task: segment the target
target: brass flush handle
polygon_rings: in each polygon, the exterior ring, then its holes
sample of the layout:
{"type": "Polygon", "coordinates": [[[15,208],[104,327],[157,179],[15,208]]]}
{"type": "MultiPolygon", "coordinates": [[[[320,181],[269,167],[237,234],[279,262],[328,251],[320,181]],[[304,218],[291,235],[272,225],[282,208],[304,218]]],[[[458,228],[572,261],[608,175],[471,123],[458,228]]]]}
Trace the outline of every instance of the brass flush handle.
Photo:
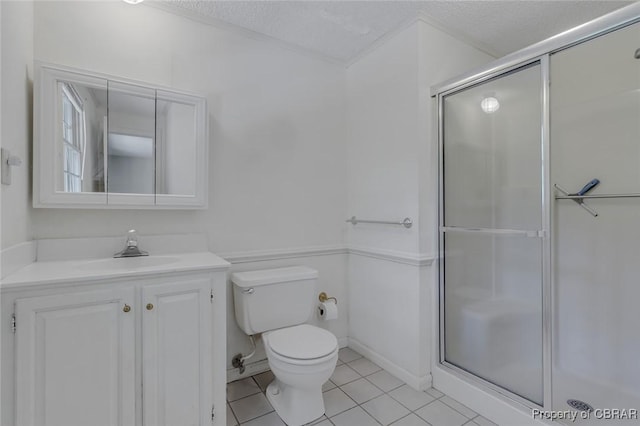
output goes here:
{"type": "Polygon", "coordinates": [[[123,308],[123,312],[127,313],[131,311],[131,307],[127,304],[125,304],[123,308]]]}
{"type": "Polygon", "coordinates": [[[152,310],[154,307],[155,306],[151,303],[149,303],[146,305],[146,309],[148,310],[152,310]]]}

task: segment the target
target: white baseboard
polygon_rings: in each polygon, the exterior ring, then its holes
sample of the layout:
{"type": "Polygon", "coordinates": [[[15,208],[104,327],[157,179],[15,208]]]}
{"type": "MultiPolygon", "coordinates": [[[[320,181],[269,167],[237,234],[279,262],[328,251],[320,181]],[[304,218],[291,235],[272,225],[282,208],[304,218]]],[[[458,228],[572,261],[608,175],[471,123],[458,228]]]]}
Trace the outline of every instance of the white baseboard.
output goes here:
{"type": "Polygon", "coordinates": [[[432,383],[432,378],[431,374],[428,374],[421,376],[416,375],[408,371],[372,350],[372,349],[353,338],[348,338],[349,342],[348,346],[378,365],[391,374],[404,382],[413,388],[419,390],[425,390],[431,387],[432,383]]]}
{"type": "Polygon", "coordinates": [[[349,338],[347,337],[341,337],[343,338],[338,338],[338,344],[339,348],[344,348],[348,346],[349,346],[349,338]]]}
{"type": "Polygon", "coordinates": [[[264,359],[258,361],[246,364],[244,373],[240,374],[238,368],[232,368],[227,370],[227,383],[231,382],[255,375],[269,370],[268,359],[264,359]]]}
{"type": "MultiPolygon", "coordinates": [[[[240,374],[238,368],[232,368],[227,370],[227,383],[228,383],[258,374],[269,370],[268,359],[263,359],[245,365],[245,370],[243,374],[240,374]]],[[[347,337],[338,338],[338,346],[341,348],[347,347],[349,343],[349,339],[347,337]]]]}

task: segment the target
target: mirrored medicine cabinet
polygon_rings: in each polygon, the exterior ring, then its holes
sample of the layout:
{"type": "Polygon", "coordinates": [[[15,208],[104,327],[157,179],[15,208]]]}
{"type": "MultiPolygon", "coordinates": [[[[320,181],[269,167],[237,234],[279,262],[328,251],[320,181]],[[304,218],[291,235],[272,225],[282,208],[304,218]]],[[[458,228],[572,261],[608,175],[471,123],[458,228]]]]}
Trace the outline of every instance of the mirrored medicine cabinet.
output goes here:
{"type": "Polygon", "coordinates": [[[54,65],[38,63],[36,67],[34,98],[34,180],[33,207],[62,208],[115,208],[180,209],[207,208],[208,134],[206,100],[202,97],[184,92],[120,78],[54,65]]]}

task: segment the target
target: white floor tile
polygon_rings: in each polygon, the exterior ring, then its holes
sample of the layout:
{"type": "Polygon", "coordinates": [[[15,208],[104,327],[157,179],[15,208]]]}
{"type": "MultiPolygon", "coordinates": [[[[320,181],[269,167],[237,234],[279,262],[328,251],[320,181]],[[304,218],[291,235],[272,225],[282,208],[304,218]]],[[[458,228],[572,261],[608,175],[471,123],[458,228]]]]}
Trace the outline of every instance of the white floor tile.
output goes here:
{"type": "Polygon", "coordinates": [[[227,384],[227,401],[234,401],[245,397],[251,395],[259,393],[260,389],[254,380],[250,377],[244,379],[232,382],[227,384]]]}
{"type": "Polygon", "coordinates": [[[279,417],[276,412],[273,412],[260,417],[259,417],[248,422],[242,424],[242,426],[286,426],[284,422],[279,417]]]}
{"type": "Polygon", "coordinates": [[[327,419],[325,420],[324,420],[319,423],[314,424],[314,426],[333,426],[333,424],[327,419]]]}
{"type": "Polygon", "coordinates": [[[390,426],[430,426],[429,424],[415,414],[412,413],[405,417],[404,417],[397,421],[391,424],[393,425],[390,426]]]}
{"type": "Polygon", "coordinates": [[[355,407],[334,417],[330,419],[333,424],[337,426],[379,426],[379,423],[362,409],[359,407],[355,407]]]}
{"type": "Polygon", "coordinates": [[[477,413],[450,397],[446,395],[439,400],[446,404],[460,413],[469,419],[471,419],[477,416],[477,413]]]}
{"type": "Polygon", "coordinates": [[[335,415],[353,407],[357,404],[350,398],[339,388],[336,388],[323,393],[323,395],[325,406],[325,415],[330,418],[335,415]]]}
{"type": "Polygon", "coordinates": [[[361,405],[364,410],[365,410],[379,422],[384,425],[388,425],[410,413],[406,408],[392,398],[387,395],[382,395],[361,405]]]}
{"type": "Polygon", "coordinates": [[[343,348],[339,350],[339,360],[345,363],[347,363],[353,361],[362,357],[363,356],[349,348],[343,348]]]}
{"type": "Polygon", "coordinates": [[[475,418],[474,417],[473,422],[474,422],[480,426],[498,426],[497,424],[481,416],[479,416],[475,418]]]}
{"type": "MultiPolygon", "coordinates": [[[[328,422],[326,415],[324,415],[319,418],[309,423],[305,424],[305,426],[315,426],[319,424],[321,424],[326,421],[328,422]]],[[[329,423],[330,425],[330,422],[329,423]]]]}
{"type": "Polygon", "coordinates": [[[274,378],[272,371],[267,371],[253,376],[259,387],[262,391],[264,391],[274,378]]]}
{"type": "Polygon", "coordinates": [[[234,426],[238,425],[238,423],[228,403],[226,406],[226,425],[229,426],[234,426]]]}
{"type": "Polygon", "coordinates": [[[441,397],[445,395],[444,394],[436,389],[434,388],[430,388],[426,390],[426,392],[435,398],[437,398],[436,399],[441,397]]]}
{"type": "Polygon", "coordinates": [[[433,425],[442,426],[460,426],[467,422],[470,420],[450,407],[439,401],[435,401],[419,409],[415,413],[429,423],[433,425]]]}
{"type": "Polygon", "coordinates": [[[329,380],[323,384],[322,388],[322,392],[325,392],[332,389],[336,387],[336,386],[334,383],[329,380]]]}
{"type": "Polygon", "coordinates": [[[417,391],[406,384],[389,392],[389,395],[395,399],[410,410],[414,411],[423,406],[433,401],[433,397],[425,392],[417,391]]]}
{"type": "MultiPolygon", "coordinates": [[[[340,350],[338,364],[330,380],[322,386],[326,415],[304,426],[378,426],[382,425],[405,426],[498,426],[452,398],[433,388],[423,392],[417,391],[348,347],[340,350]]],[[[286,426],[274,410],[263,393],[266,387],[275,378],[270,370],[232,383],[227,384],[227,426],[286,426]]]]}
{"type": "Polygon", "coordinates": [[[381,367],[365,358],[361,358],[351,362],[348,365],[362,376],[366,376],[381,370],[381,367]]]}
{"type": "Polygon", "coordinates": [[[254,395],[235,401],[229,403],[237,419],[241,424],[258,417],[273,411],[272,407],[263,393],[259,393],[254,395]]]}
{"type": "Polygon", "coordinates": [[[342,390],[357,403],[361,404],[374,398],[378,396],[382,395],[382,391],[370,382],[364,378],[351,382],[340,387],[342,390]]]}
{"type": "Polygon", "coordinates": [[[384,391],[388,392],[404,384],[403,382],[390,374],[384,370],[380,371],[367,376],[367,380],[371,381],[375,385],[384,391]]]}
{"type": "Polygon", "coordinates": [[[337,366],[332,375],[330,379],[332,382],[338,386],[341,386],[345,384],[358,379],[361,377],[355,370],[351,369],[348,365],[344,364],[344,365],[337,366]]]}

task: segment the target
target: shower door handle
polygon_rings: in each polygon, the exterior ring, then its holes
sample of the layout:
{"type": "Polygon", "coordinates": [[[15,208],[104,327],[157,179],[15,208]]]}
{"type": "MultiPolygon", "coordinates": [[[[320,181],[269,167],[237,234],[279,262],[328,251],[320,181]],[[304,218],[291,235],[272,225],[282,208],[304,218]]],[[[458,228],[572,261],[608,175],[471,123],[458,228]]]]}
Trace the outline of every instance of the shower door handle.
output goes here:
{"type": "Polygon", "coordinates": [[[544,230],[522,230],[516,229],[494,228],[465,227],[454,226],[443,226],[439,229],[443,232],[454,232],[473,233],[494,235],[517,236],[522,236],[532,238],[543,238],[546,234],[544,230]]]}

